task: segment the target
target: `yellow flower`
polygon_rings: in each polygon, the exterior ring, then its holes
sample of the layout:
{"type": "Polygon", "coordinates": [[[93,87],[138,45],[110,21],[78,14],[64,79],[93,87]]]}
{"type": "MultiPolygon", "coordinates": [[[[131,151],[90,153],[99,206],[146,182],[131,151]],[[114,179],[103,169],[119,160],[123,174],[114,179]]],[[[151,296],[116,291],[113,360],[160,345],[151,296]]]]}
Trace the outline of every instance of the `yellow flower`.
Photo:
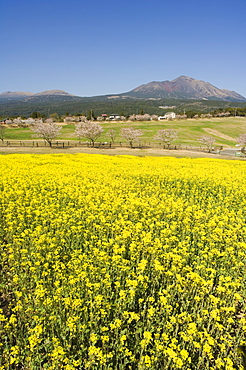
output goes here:
{"type": "Polygon", "coordinates": [[[189,354],[185,349],[182,349],[180,352],[180,354],[183,360],[186,360],[188,358],[189,354]]]}

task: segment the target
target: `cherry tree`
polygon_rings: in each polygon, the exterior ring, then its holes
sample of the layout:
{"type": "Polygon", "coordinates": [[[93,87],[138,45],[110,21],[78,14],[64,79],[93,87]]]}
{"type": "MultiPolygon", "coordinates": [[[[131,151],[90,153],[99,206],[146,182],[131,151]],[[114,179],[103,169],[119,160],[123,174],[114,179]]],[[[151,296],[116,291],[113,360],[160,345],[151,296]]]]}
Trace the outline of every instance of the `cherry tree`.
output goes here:
{"type": "Polygon", "coordinates": [[[151,120],[154,121],[158,121],[158,115],[151,115],[151,120]]]}
{"type": "Polygon", "coordinates": [[[169,149],[173,141],[177,139],[178,135],[177,131],[173,129],[161,129],[160,131],[159,129],[154,137],[155,141],[156,140],[162,141],[164,144],[164,146],[167,145],[169,149]]]}
{"type": "Polygon", "coordinates": [[[31,130],[35,133],[34,136],[37,137],[43,138],[50,146],[51,148],[52,144],[52,141],[57,138],[57,137],[60,133],[61,127],[56,124],[52,122],[45,123],[41,122],[37,122],[30,126],[31,130]]]}
{"type": "Polygon", "coordinates": [[[88,122],[87,117],[85,116],[79,116],[78,119],[79,117],[78,121],[81,122],[88,122]]]}
{"type": "Polygon", "coordinates": [[[151,118],[152,117],[148,114],[137,114],[135,117],[136,121],[149,121],[151,118]]]}
{"type": "Polygon", "coordinates": [[[139,137],[143,135],[143,133],[141,129],[135,129],[131,127],[132,128],[122,128],[121,131],[121,136],[128,141],[132,149],[133,146],[133,142],[139,140],[139,137]]]}
{"type": "Polygon", "coordinates": [[[2,124],[0,124],[0,139],[3,143],[4,140],[5,134],[5,126],[2,124]]]}
{"type": "Polygon", "coordinates": [[[103,130],[102,126],[96,122],[88,121],[84,122],[78,122],[80,123],[76,124],[75,135],[80,138],[86,138],[91,141],[92,145],[93,146],[94,146],[95,140],[102,134],[103,130]]]}
{"type": "Polygon", "coordinates": [[[242,134],[238,137],[237,141],[239,145],[240,144],[242,146],[241,151],[244,152],[245,152],[246,142],[246,134],[242,134]]]}
{"type": "Polygon", "coordinates": [[[215,139],[213,137],[204,135],[199,139],[199,143],[200,142],[204,145],[205,145],[209,153],[211,152],[213,145],[215,141],[215,139]]]}
{"type": "Polygon", "coordinates": [[[129,116],[129,121],[147,121],[151,120],[151,116],[148,114],[134,114],[129,116]]]}
{"type": "Polygon", "coordinates": [[[116,136],[116,130],[114,129],[110,129],[107,134],[110,139],[112,143],[114,143],[116,136]]]}
{"type": "Polygon", "coordinates": [[[134,114],[129,116],[129,121],[136,121],[136,115],[134,114]]]}
{"type": "Polygon", "coordinates": [[[96,120],[101,122],[104,121],[104,117],[100,116],[98,116],[96,120]]]}

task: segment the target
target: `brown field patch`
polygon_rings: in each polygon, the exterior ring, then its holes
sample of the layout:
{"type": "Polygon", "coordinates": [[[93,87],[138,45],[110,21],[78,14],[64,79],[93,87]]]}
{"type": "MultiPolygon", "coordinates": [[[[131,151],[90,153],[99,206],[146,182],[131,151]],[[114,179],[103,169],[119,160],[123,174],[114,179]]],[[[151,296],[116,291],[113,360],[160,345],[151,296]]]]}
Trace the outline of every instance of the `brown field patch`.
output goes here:
{"type": "Polygon", "coordinates": [[[209,128],[203,128],[204,131],[210,134],[221,138],[227,140],[231,141],[236,142],[236,139],[228,135],[222,133],[217,130],[209,128]]]}

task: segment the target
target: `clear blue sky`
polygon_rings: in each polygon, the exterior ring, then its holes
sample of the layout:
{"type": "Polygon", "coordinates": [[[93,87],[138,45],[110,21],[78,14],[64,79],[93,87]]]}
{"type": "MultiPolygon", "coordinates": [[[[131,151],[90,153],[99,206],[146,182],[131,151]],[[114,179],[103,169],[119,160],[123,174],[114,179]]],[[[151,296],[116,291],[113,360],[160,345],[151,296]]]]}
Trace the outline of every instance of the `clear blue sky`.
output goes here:
{"type": "Polygon", "coordinates": [[[0,93],[6,91],[28,91],[36,93],[45,90],[60,89],[79,96],[90,96],[126,92],[142,84],[154,81],[171,80],[181,75],[185,75],[209,82],[218,87],[236,91],[246,97],[246,19],[246,0],[240,0],[123,0],[3,0],[0,5],[1,29],[0,48],[1,52],[0,65],[0,93]]]}

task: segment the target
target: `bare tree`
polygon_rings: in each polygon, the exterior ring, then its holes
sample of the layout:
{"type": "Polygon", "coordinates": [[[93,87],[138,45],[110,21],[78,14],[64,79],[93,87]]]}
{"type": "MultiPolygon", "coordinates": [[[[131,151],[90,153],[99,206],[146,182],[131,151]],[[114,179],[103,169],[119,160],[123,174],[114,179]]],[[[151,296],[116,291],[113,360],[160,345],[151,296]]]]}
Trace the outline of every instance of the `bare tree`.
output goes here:
{"type": "Polygon", "coordinates": [[[95,140],[102,134],[103,130],[103,129],[100,124],[99,124],[96,122],[86,121],[88,122],[78,122],[80,123],[76,124],[75,135],[80,138],[86,138],[90,140],[93,146],[94,146],[95,140]]]}
{"type": "Polygon", "coordinates": [[[116,130],[112,129],[111,128],[108,132],[108,134],[107,134],[110,139],[112,143],[114,143],[116,135],[116,130]]]}
{"type": "Polygon", "coordinates": [[[128,141],[132,149],[133,145],[134,140],[135,141],[138,141],[140,136],[144,135],[143,134],[142,130],[138,129],[130,128],[122,128],[121,131],[121,136],[128,141]]]}
{"type": "Polygon", "coordinates": [[[209,153],[211,152],[213,145],[215,141],[215,139],[213,137],[204,135],[199,139],[199,143],[200,142],[204,145],[205,145],[209,153]]]}
{"type": "Polygon", "coordinates": [[[161,129],[160,131],[159,129],[154,137],[155,140],[159,140],[163,142],[164,143],[164,147],[166,144],[169,149],[172,143],[172,142],[178,138],[178,134],[176,130],[172,129],[161,129]]]}
{"type": "Polygon", "coordinates": [[[56,124],[52,122],[48,123],[37,122],[31,126],[32,131],[36,134],[33,136],[43,138],[50,146],[51,148],[52,144],[52,141],[57,138],[57,137],[60,133],[61,127],[56,124]]]}
{"type": "Polygon", "coordinates": [[[5,134],[5,126],[2,124],[0,124],[0,139],[3,143],[4,140],[5,134]]]}

